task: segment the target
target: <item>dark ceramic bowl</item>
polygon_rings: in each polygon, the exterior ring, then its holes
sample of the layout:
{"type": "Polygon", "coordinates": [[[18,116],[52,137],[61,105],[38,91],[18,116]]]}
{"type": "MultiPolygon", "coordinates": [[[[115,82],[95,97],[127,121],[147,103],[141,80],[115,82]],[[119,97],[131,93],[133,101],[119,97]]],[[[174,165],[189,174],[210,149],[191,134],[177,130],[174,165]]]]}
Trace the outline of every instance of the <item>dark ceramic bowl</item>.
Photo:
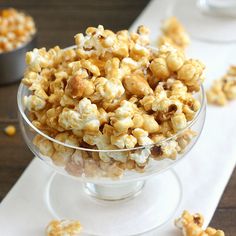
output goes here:
{"type": "Polygon", "coordinates": [[[30,41],[15,49],[11,51],[7,52],[0,53],[0,85],[7,84],[14,82],[21,79],[23,75],[26,68],[25,57],[26,52],[33,50],[36,47],[37,35],[35,34],[30,41]]]}

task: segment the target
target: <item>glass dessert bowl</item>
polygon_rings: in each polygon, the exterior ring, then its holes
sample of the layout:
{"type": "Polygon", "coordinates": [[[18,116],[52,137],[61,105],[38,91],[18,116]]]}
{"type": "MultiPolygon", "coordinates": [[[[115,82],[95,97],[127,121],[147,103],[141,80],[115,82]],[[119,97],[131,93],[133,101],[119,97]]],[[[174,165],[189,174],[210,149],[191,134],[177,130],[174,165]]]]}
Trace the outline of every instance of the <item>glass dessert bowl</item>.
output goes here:
{"type": "Polygon", "coordinates": [[[64,49],[57,47],[47,50],[43,48],[34,50],[26,54],[27,67],[18,92],[19,119],[23,135],[32,152],[55,171],[45,188],[45,200],[49,210],[55,218],[80,220],[84,228],[83,233],[90,235],[135,235],[147,232],[160,227],[172,216],[179,204],[182,192],[180,182],[174,171],[166,171],[185,156],[192,148],[200,135],[205,120],[205,97],[202,83],[203,79],[204,65],[198,60],[187,58],[183,51],[168,44],[161,45],[158,50],[150,47],[149,30],[143,25],[134,33],[124,30],[114,33],[100,25],[96,28],[88,27],[84,36],[81,32],[75,36],[76,46],[64,49]]]}
{"type": "Polygon", "coordinates": [[[204,124],[206,109],[206,104],[203,86],[202,85],[200,91],[195,94],[195,98],[199,101],[201,105],[193,120],[182,130],[181,130],[174,135],[153,144],[128,149],[102,150],[92,149],[85,146],[79,147],[68,141],[71,138],[67,137],[60,141],[49,136],[34,126],[30,120],[29,115],[23,101],[25,96],[28,96],[31,92],[25,85],[21,84],[18,91],[18,102],[20,126],[25,140],[28,146],[33,153],[45,163],[49,165],[55,172],[49,181],[46,192],[47,196],[47,203],[54,217],[66,219],[79,219],[84,227],[84,232],[90,235],[134,235],[146,232],[157,228],[164,224],[174,213],[180,203],[182,191],[180,182],[175,172],[169,169],[190,152],[200,135],[204,124]],[[137,166],[131,161],[126,163],[121,161],[117,162],[99,162],[98,154],[110,155],[120,160],[125,159],[129,155],[142,159],[143,155],[148,160],[148,164],[137,166]],[[53,156],[52,146],[61,152],[62,156],[53,156]],[[142,224],[137,225],[138,222],[142,222],[142,224]],[[96,214],[96,218],[91,217],[96,214]],[[168,153],[169,157],[165,157],[168,153]]]}

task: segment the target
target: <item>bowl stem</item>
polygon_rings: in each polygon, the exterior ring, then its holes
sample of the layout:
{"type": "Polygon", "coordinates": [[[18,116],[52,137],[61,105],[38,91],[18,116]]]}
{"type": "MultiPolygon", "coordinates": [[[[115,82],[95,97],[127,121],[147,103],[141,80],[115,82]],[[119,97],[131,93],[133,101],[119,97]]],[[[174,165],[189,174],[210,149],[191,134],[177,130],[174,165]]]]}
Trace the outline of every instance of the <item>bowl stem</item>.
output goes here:
{"type": "Polygon", "coordinates": [[[86,193],[91,196],[101,200],[112,201],[116,201],[123,200],[137,196],[142,190],[144,186],[145,182],[146,181],[135,181],[137,182],[132,182],[120,184],[98,184],[88,183],[84,184],[84,188],[86,193]]]}

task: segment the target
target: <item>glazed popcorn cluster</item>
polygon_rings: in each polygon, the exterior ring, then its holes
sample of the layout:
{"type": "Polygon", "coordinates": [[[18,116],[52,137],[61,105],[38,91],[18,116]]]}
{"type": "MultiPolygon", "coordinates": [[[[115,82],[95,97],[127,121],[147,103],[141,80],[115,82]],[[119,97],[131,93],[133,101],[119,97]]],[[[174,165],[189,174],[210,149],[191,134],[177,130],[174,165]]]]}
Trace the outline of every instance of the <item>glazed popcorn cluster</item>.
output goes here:
{"type": "Polygon", "coordinates": [[[0,53],[13,50],[14,49],[19,47],[30,40],[35,33],[36,31],[35,25],[33,19],[29,16],[12,8],[8,8],[10,9],[6,9],[0,10],[0,53]]]}
{"type": "Polygon", "coordinates": [[[177,48],[181,50],[185,50],[189,44],[190,42],[189,36],[188,35],[184,27],[183,26],[176,17],[170,17],[163,22],[162,29],[162,35],[159,37],[158,42],[158,47],[167,43],[172,45],[177,48]]]}
{"type": "Polygon", "coordinates": [[[184,211],[181,216],[180,218],[175,221],[175,225],[180,229],[182,230],[184,236],[225,236],[224,232],[221,230],[217,230],[213,228],[209,227],[208,226],[205,230],[203,229],[202,228],[204,221],[204,219],[202,215],[197,213],[198,214],[191,215],[188,211],[184,211]]]}
{"type": "Polygon", "coordinates": [[[82,229],[80,222],[75,220],[54,220],[50,222],[46,229],[46,236],[79,236],[82,229]]]}
{"type": "Polygon", "coordinates": [[[231,66],[227,72],[221,79],[217,80],[214,81],[211,87],[207,92],[207,97],[208,103],[220,106],[223,106],[227,104],[229,102],[228,101],[236,99],[236,66],[231,66]]]}
{"type": "Polygon", "coordinates": [[[86,34],[77,34],[75,38],[76,46],[65,50],[56,47],[47,51],[45,48],[37,49],[27,53],[26,60],[28,67],[22,81],[32,93],[23,99],[33,125],[56,140],[66,144],[95,150],[94,152],[73,149],[53,142],[39,135],[34,138],[34,143],[43,155],[51,158],[56,165],[63,166],[68,173],[77,176],[85,175],[90,176],[97,175],[101,176],[120,177],[125,169],[143,171],[147,165],[150,158],[159,159],[168,158],[175,159],[178,153],[182,152],[196,134],[192,131],[187,129],[174,139],[160,143],[163,140],[184,129],[193,118],[200,107],[199,101],[192,96],[199,90],[203,79],[204,66],[200,61],[186,58],[183,52],[167,44],[156,50],[149,47],[149,31],[145,26],[140,26],[136,33],[129,33],[126,29],[115,33],[100,26],[98,28],[90,27],[86,30],[86,34]],[[150,147],[127,151],[111,151],[115,150],[135,148],[146,145],[151,145],[150,147]],[[96,150],[106,150],[106,152],[96,152],[96,150]]]}

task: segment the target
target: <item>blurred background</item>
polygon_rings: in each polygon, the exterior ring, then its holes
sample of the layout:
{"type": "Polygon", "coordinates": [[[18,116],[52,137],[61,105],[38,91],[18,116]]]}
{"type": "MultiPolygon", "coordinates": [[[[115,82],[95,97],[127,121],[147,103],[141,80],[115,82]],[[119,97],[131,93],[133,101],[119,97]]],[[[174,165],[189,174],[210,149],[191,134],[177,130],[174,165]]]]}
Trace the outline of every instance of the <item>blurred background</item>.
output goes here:
{"type": "MultiPolygon", "coordinates": [[[[118,0],[120,1],[112,0],[43,0],[17,0],[13,1],[3,0],[0,3],[0,8],[15,7],[13,8],[24,10],[34,18],[38,33],[38,47],[44,47],[49,48],[58,45],[63,48],[74,44],[73,37],[77,32],[84,32],[88,26],[96,26],[100,24],[115,31],[128,28],[149,2],[148,0],[118,0]]],[[[3,130],[7,125],[12,124],[16,127],[17,131],[15,137],[9,137],[0,131],[0,201],[3,199],[22,173],[32,159],[32,153],[28,149],[21,136],[19,129],[17,118],[17,114],[16,95],[19,83],[16,83],[8,85],[0,86],[0,129],[3,130]]],[[[227,236],[231,236],[236,235],[236,226],[235,222],[236,214],[236,202],[233,192],[236,188],[236,174],[234,174],[226,189],[222,199],[210,225],[224,230],[227,236]]]]}

